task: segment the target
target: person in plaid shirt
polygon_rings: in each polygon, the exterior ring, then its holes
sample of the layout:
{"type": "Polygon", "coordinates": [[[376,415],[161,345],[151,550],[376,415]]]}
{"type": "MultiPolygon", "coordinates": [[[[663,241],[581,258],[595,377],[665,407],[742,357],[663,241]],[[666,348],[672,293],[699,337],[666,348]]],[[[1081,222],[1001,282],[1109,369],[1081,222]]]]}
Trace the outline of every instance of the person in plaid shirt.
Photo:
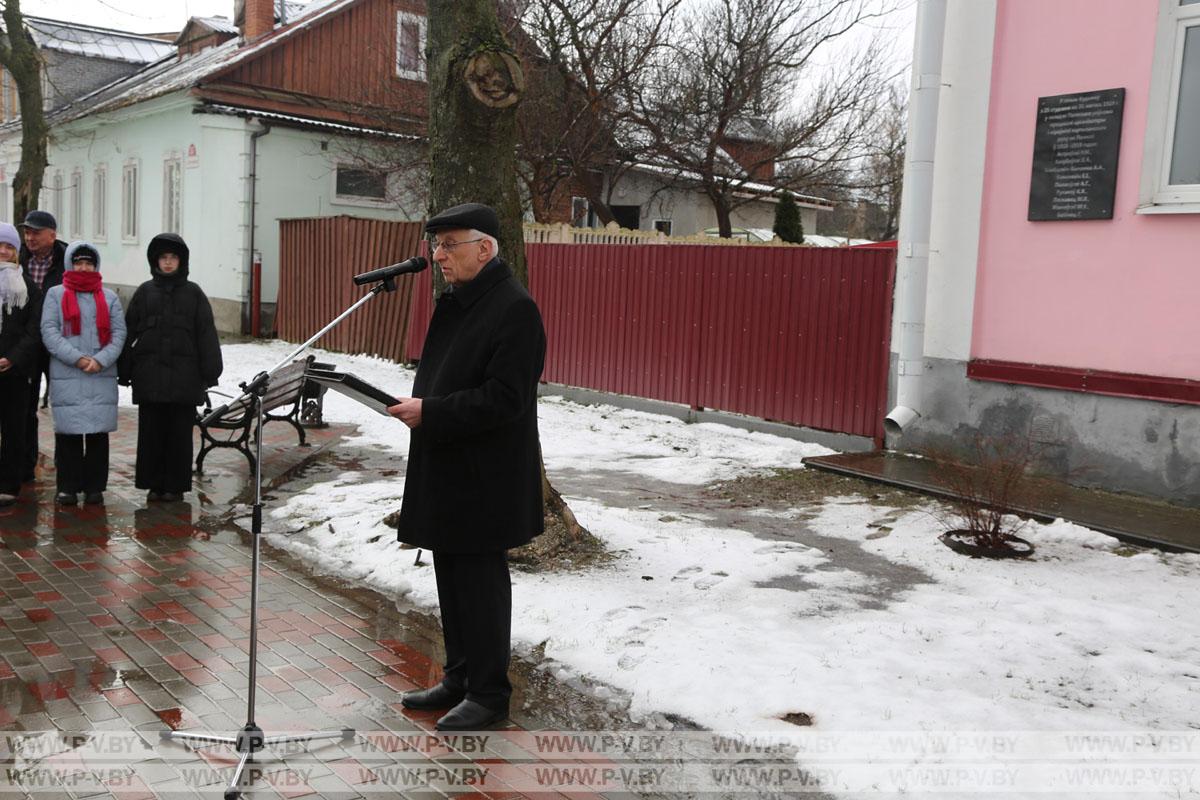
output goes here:
{"type": "MultiPolygon", "coordinates": [[[[20,227],[22,231],[24,243],[20,253],[20,263],[23,273],[30,278],[42,296],[52,287],[62,284],[64,269],[64,260],[67,244],[57,239],[57,221],[51,213],[40,210],[31,210],[20,227]]],[[[33,481],[38,452],[38,398],[40,394],[42,375],[49,368],[49,354],[38,340],[39,354],[36,366],[31,372],[26,448],[23,466],[22,482],[33,481]]]]}

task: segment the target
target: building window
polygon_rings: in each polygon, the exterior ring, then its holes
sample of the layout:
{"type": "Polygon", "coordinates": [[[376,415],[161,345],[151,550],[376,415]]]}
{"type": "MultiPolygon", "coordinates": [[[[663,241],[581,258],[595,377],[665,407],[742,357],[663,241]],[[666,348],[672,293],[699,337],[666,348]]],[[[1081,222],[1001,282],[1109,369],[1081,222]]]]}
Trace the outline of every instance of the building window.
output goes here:
{"type": "Polygon", "coordinates": [[[8,182],[2,182],[0,185],[0,219],[6,220],[11,218],[9,207],[9,202],[10,194],[8,182]]]}
{"type": "Polygon", "coordinates": [[[654,230],[667,236],[672,236],[672,220],[665,220],[659,219],[654,221],[654,230]]]}
{"type": "Polygon", "coordinates": [[[181,192],[182,166],[180,158],[176,156],[165,160],[163,170],[163,193],[162,226],[164,232],[173,233],[181,233],[181,192]]]}
{"type": "Polygon", "coordinates": [[[63,213],[63,177],[61,172],[56,172],[52,178],[50,189],[49,207],[61,230],[66,230],[67,228],[63,213]]]}
{"type": "Polygon", "coordinates": [[[401,10],[397,13],[396,60],[396,70],[399,77],[412,80],[425,80],[425,60],[424,56],[426,33],[426,18],[401,10]]]}
{"type": "Polygon", "coordinates": [[[5,122],[16,119],[20,117],[19,98],[15,81],[8,69],[0,69],[0,105],[2,105],[2,117],[5,122]]]}
{"type": "Polygon", "coordinates": [[[71,238],[76,239],[82,238],[84,233],[82,185],[83,177],[82,171],[77,169],[72,172],[69,196],[70,200],[70,224],[71,238]]]}
{"type": "Polygon", "coordinates": [[[592,227],[591,223],[592,219],[589,202],[585,197],[572,196],[571,201],[571,226],[579,228],[592,227]]]}
{"type": "Polygon", "coordinates": [[[124,164],[122,178],[122,239],[128,241],[136,241],[138,237],[139,181],[139,169],[136,161],[124,164]]]}
{"type": "Polygon", "coordinates": [[[361,201],[384,202],[387,198],[387,174],[380,171],[348,166],[338,166],[336,170],[335,185],[335,193],[338,198],[361,201]]]}
{"type": "Polygon", "coordinates": [[[1200,212],[1200,0],[1159,0],[1159,22],[1155,48],[1139,208],[1143,212],[1200,212]]]}
{"type": "Polygon", "coordinates": [[[98,241],[105,241],[107,237],[107,165],[99,165],[95,171],[93,181],[93,237],[98,241]]]}

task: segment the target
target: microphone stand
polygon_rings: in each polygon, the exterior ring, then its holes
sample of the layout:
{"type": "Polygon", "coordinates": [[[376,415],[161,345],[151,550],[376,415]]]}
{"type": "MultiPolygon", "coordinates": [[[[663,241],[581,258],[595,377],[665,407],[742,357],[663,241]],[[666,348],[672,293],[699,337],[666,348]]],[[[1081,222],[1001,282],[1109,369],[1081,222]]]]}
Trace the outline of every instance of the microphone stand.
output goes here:
{"type": "MultiPolygon", "coordinates": [[[[234,800],[241,792],[240,783],[247,764],[253,762],[254,753],[272,745],[335,739],[346,741],[354,738],[355,730],[349,727],[339,730],[267,736],[255,721],[255,700],[257,668],[258,590],[263,508],[262,491],[262,429],[264,424],[262,398],[270,384],[271,376],[365,303],[380,293],[396,291],[395,277],[387,277],[342,313],[277,364],[240,385],[244,393],[230,404],[246,401],[254,404],[256,422],[255,433],[255,497],[252,516],[251,576],[248,689],[247,694],[247,722],[233,737],[190,732],[162,731],[161,739],[189,743],[231,745],[240,756],[232,778],[224,791],[224,800],[234,800]]],[[[214,420],[226,411],[230,403],[215,409],[203,418],[204,424],[214,420]]]]}

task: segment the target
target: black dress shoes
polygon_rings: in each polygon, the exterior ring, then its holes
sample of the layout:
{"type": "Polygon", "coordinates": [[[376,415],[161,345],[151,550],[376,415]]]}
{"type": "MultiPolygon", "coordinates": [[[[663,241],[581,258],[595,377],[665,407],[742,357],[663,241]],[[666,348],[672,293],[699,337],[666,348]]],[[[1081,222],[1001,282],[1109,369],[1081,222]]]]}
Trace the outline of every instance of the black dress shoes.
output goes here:
{"type": "Polygon", "coordinates": [[[436,710],[452,708],[461,702],[465,693],[448,688],[444,684],[440,683],[430,688],[405,693],[400,700],[404,707],[415,710],[436,710]]]}
{"type": "Polygon", "coordinates": [[[435,728],[440,731],[475,731],[485,729],[508,718],[508,709],[492,709],[470,700],[464,700],[435,722],[435,728]]]}
{"type": "Polygon", "coordinates": [[[61,505],[75,505],[77,502],[77,494],[69,492],[60,492],[56,494],[55,499],[56,504],[61,505]]]}
{"type": "Polygon", "coordinates": [[[104,498],[102,492],[89,492],[85,494],[84,503],[90,505],[104,505],[104,498]]]}

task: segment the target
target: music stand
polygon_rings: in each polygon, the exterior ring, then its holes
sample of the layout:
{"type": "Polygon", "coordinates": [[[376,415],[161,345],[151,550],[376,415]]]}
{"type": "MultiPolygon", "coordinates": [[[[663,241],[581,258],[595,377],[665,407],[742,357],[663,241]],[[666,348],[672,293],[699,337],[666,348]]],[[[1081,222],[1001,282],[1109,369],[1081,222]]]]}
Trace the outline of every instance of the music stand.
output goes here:
{"type": "MultiPolygon", "coordinates": [[[[247,764],[253,761],[253,754],[271,745],[335,739],[350,740],[356,735],[352,727],[339,730],[267,736],[255,721],[255,699],[257,664],[257,617],[260,547],[262,528],[262,438],[263,418],[262,397],[269,385],[271,376],[365,303],[380,293],[395,291],[396,285],[393,276],[384,278],[366,294],[276,365],[254,377],[251,381],[240,384],[243,394],[234,403],[244,400],[254,404],[256,424],[255,431],[255,497],[252,516],[252,557],[251,574],[249,664],[247,707],[247,721],[244,727],[232,736],[175,731],[162,731],[161,738],[165,740],[205,744],[225,744],[233,746],[240,757],[230,782],[224,792],[224,800],[234,800],[241,792],[240,783],[247,764]]],[[[221,416],[228,409],[229,403],[212,410],[201,422],[207,423],[221,416]]]]}

